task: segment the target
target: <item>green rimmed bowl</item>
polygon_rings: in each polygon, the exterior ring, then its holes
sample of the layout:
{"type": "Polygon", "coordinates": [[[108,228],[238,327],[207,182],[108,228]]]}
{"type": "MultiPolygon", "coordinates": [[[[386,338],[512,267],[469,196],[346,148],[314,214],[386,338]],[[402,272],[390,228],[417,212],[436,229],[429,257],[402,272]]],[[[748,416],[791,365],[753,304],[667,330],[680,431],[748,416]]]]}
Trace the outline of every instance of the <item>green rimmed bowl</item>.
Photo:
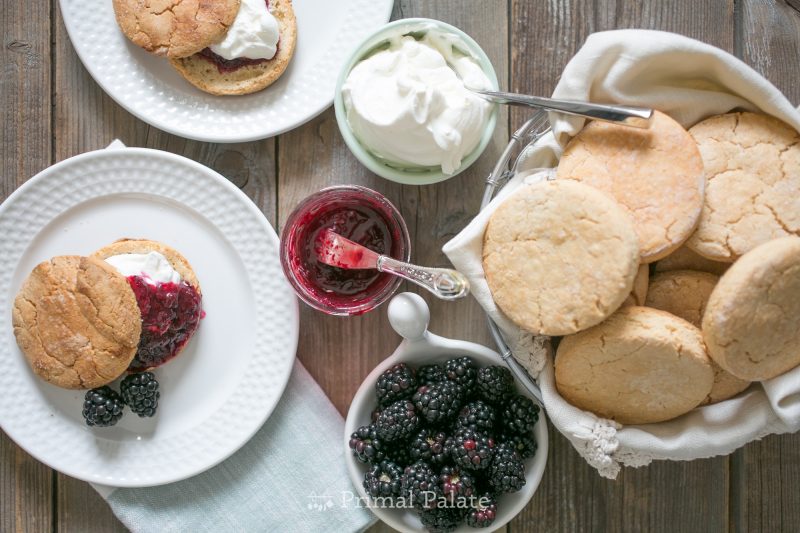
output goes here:
{"type": "Polygon", "coordinates": [[[460,165],[453,174],[444,174],[440,167],[408,167],[387,161],[371,153],[356,137],[350,127],[341,93],[341,89],[348,75],[355,65],[372,54],[391,37],[399,35],[422,35],[428,31],[433,30],[454,35],[460,40],[465,52],[475,59],[490,81],[494,90],[498,90],[498,80],[493,67],[488,57],[479,45],[468,35],[456,27],[437,20],[424,18],[410,18],[390,22],[373,33],[357,46],[346,62],[337,80],[334,102],[335,114],[339,129],[348,147],[358,160],[371,171],[382,177],[399,183],[413,185],[424,185],[436,183],[454,177],[469,167],[483,152],[492,138],[497,120],[497,109],[494,105],[480,141],[474,150],[465,156],[460,165]]]}

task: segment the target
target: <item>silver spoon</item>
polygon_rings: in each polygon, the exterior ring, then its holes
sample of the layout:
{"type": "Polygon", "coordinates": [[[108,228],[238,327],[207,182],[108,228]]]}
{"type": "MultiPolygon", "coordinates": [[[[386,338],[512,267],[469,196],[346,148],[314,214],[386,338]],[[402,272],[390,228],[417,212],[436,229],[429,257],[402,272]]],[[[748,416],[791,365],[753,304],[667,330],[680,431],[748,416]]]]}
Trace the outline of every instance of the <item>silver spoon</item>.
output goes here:
{"type": "Polygon", "coordinates": [[[579,116],[595,120],[616,123],[637,128],[648,129],[651,123],[653,114],[653,109],[632,106],[601,104],[568,100],[563,100],[505,92],[476,89],[464,85],[468,90],[490,101],[503,104],[520,105],[560,112],[567,114],[579,116]]]}
{"type": "Polygon", "coordinates": [[[381,255],[330,230],[326,229],[319,234],[315,243],[315,250],[317,258],[320,262],[335,267],[346,269],[374,269],[403,278],[423,287],[438,297],[445,300],[454,300],[466,296],[469,292],[469,283],[464,275],[454,269],[422,267],[396,260],[385,255],[381,255]]]}

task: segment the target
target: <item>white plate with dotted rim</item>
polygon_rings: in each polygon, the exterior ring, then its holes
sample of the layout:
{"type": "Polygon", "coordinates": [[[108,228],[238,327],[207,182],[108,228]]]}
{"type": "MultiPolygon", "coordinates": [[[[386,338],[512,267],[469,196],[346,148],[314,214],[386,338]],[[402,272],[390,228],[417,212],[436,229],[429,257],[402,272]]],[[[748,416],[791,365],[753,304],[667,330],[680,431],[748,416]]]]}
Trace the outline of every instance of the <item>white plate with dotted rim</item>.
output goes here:
{"type": "Polygon", "coordinates": [[[167,59],[151,55],[128,41],[117,26],[111,0],[59,0],[66,28],[76,52],[93,78],[117,103],[142,120],[162,130],[187,138],[210,142],[243,142],[274,136],[298,126],[316,116],[332,103],[337,79],[342,66],[355,46],[390,18],[394,0],[294,0],[293,6],[298,24],[296,50],[289,66],[279,80],[265,90],[246,96],[213,96],[193,87],[172,68],[167,59]]]}
{"type": "Polygon", "coordinates": [[[294,362],[298,337],[298,308],[296,298],[282,274],[278,252],[279,238],[262,213],[238,188],[213,170],[180,156],[151,149],[123,148],[94,151],[71,158],[46,169],[25,183],[0,206],[0,368],[0,426],[18,444],[41,462],[74,478],[117,487],[157,486],[189,477],[220,463],[247,442],[269,416],[282,395],[294,362]],[[63,390],[36,378],[16,344],[11,323],[12,302],[20,286],[35,265],[56,255],[85,255],[123,236],[159,240],[179,250],[190,261],[201,283],[205,316],[195,336],[178,357],[155,370],[162,391],[157,415],[152,418],[139,418],[127,409],[117,426],[106,428],[87,428],[81,414],[84,391],[63,390]]]}

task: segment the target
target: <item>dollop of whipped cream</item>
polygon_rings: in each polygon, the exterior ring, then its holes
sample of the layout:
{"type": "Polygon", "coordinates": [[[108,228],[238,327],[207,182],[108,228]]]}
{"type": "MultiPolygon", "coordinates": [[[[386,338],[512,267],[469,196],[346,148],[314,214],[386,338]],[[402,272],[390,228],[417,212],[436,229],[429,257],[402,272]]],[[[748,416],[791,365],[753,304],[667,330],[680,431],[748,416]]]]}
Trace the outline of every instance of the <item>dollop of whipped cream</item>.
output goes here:
{"type": "Polygon", "coordinates": [[[421,40],[399,35],[390,39],[388,48],[372,55],[357,64],[349,74],[341,89],[348,122],[354,134],[369,151],[388,162],[414,167],[441,167],[444,174],[454,174],[463,160],[479,143],[491,113],[491,104],[467,90],[465,86],[478,89],[490,89],[492,84],[477,62],[456,48],[461,39],[453,35],[429,30],[421,40]]]}
{"type": "Polygon", "coordinates": [[[112,266],[121,274],[126,277],[133,276],[139,276],[147,283],[151,285],[157,285],[161,283],[180,283],[182,279],[181,275],[174,269],[169,261],[159,252],[152,251],[146,254],[127,253],[108,257],[104,260],[112,266]]]}
{"type": "Polygon", "coordinates": [[[277,21],[270,11],[266,0],[241,0],[238,13],[223,40],[219,43],[210,46],[211,51],[225,59],[232,60],[237,58],[260,59],[271,59],[276,55],[279,38],[279,26],[277,21]]]}

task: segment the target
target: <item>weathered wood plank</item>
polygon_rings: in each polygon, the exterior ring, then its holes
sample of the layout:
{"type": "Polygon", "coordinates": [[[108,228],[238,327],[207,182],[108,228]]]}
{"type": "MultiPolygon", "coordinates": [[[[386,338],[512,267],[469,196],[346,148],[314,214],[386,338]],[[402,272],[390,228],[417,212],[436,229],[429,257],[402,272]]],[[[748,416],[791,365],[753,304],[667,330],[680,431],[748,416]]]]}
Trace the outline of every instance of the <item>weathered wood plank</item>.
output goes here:
{"type": "MultiPolygon", "coordinates": [[[[0,60],[2,75],[0,79],[0,145],[2,149],[2,175],[0,179],[0,200],[4,199],[26,180],[50,164],[51,160],[50,114],[51,90],[50,17],[51,1],[4,3],[0,16],[3,39],[0,60]]],[[[52,527],[53,485],[52,471],[31,457],[0,431],[0,531],[46,531],[52,527]]]]}
{"type": "MultiPolygon", "coordinates": [[[[731,529],[738,532],[755,531],[796,531],[800,522],[800,508],[797,504],[800,491],[800,435],[771,436],[746,446],[731,457],[731,529]]],[[[794,105],[800,104],[800,84],[798,80],[798,66],[800,62],[800,11],[783,0],[737,0],[737,37],[736,50],[743,60],[752,66],[780,89],[794,105]]]]}
{"type": "MultiPolygon", "coordinates": [[[[566,439],[558,434],[551,436],[550,458],[542,485],[530,504],[512,524],[512,531],[688,531],[725,529],[728,517],[727,503],[728,466],[725,458],[685,463],[659,463],[637,470],[627,469],[613,482],[601,478],[580,458],[566,439]]],[[[733,0],[709,2],[675,1],[620,2],[601,0],[590,2],[528,2],[524,0],[511,0],[511,88],[515,91],[546,95],[551,94],[565,65],[592,32],[621,28],[643,28],[664,30],[684,34],[733,52],[733,0]]],[[[524,113],[515,108],[512,113],[512,128],[524,119],[524,113]]]]}
{"type": "Polygon", "coordinates": [[[737,51],[743,60],[757,70],[775,85],[796,105],[800,105],[800,82],[798,82],[798,68],[800,64],[800,7],[795,1],[795,7],[782,0],[737,0],[737,51]]]}

